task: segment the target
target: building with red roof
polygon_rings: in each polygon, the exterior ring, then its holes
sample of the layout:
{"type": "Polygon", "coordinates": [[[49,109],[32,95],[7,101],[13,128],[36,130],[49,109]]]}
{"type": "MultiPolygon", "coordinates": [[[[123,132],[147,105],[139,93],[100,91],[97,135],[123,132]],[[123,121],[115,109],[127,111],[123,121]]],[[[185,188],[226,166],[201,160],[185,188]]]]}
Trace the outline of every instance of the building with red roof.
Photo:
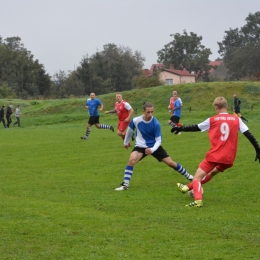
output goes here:
{"type": "Polygon", "coordinates": [[[178,70],[174,69],[174,65],[172,64],[171,64],[169,69],[164,68],[164,65],[162,64],[152,64],[152,65],[149,71],[148,69],[144,70],[144,74],[146,77],[150,77],[154,75],[158,72],[158,74],[161,80],[167,85],[180,84],[191,83],[195,83],[196,74],[190,73],[186,70],[178,70]]]}

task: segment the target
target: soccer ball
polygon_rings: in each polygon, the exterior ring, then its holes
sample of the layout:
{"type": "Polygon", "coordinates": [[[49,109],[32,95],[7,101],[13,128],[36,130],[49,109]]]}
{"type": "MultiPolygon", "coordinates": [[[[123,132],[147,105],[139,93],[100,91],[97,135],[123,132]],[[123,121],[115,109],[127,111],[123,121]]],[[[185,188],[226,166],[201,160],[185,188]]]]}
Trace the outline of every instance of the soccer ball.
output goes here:
{"type": "MultiPolygon", "coordinates": [[[[188,195],[192,198],[194,198],[194,194],[193,189],[188,191],[188,195]]],[[[204,192],[202,187],[201,186],[202,190],[202,195],[203,193],[204,192]]]]}

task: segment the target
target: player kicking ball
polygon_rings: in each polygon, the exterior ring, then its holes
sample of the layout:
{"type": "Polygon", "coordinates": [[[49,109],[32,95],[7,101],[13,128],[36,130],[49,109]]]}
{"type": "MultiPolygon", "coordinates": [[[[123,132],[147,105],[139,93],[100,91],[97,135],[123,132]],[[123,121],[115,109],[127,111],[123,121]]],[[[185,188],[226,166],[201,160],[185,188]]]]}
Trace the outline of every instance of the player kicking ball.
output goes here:
{"type": "Polygon", "coordinates": [[[255,161],[260,159],[260,148],[258,143],[254,136],[250,132],[247,126],[242,122],[241,118],[231,114],[228,114],[227,109],[228,109],[227,100],[223,97],[217,97],[214,101],[213,105],[217,114],[207,119],[203,122],[197,125],[182,126],[180,127],[174,126],[171,130],[171,132],[177,134],[182,131],[187,132],[202,131],[200,132],[208,131],[211,147],[207,153],[205,158],[199,165],[192,182],[187,185],[177,183],[178,188],[183,194],[193,189],[194,197],[195,201],[187,205],[189,207],[203,207],[202,196],[202,185],[210,180],[217,174],[224,171],[229,168],[232,167],[236,156],[238,141],[238,131],[244,134],[254,147],[256,152],[255,161]]]}

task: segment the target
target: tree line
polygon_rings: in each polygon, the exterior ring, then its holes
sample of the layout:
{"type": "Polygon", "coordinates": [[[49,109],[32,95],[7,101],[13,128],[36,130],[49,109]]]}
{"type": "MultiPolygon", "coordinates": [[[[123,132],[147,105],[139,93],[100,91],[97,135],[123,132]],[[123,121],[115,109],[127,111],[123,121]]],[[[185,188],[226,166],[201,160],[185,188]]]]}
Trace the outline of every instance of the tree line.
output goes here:
{"type": "MultiPolygon", "coordinates": [[[[110,43],[103,46],[103,50],[97,52],[90,56],[88,55],[83,56],[78,67],[73,71],[67,73],[63,71],[56,72],[52,77],[45,71],[44,67],[21,42],[21,38],[17,37],[11,37],[4,39],[0,36],[0,98],[12,97],[25,98],[62,98],[72,96],[80,96],[87,95],[91,92],[98,94],[104,94],[112,92],[118,92],[138,88],[157,86],[163,84],[157,75],[147,78],[144,77],[142,69],[144,64],[145,58],[140,51],[134,51],[128,47],[120,46],[110,43]]],[[[260,80],[260,11],[253,14],[250,13],[246,19],[246,24],[240,28],[226,30],[222,41],[218,43],[220,56],[228,70],[228,75],[227,80],[236,80],[255,79],[260,80]]],[[[184,70],[197,74],[197,80],[206,81],[210,81],[210,76],[209,71],[213,67],[209,65],[209,56],[212,54],[210,49],[201,44],[202,37],[193,32],[187,33],[185,29],[182,34],[177,33],[169,35],[174,39],[157,52],[158,59],[157,62],[162,63],[167,69],[170,64],[174,64],[175,69],[184,70]]]]}

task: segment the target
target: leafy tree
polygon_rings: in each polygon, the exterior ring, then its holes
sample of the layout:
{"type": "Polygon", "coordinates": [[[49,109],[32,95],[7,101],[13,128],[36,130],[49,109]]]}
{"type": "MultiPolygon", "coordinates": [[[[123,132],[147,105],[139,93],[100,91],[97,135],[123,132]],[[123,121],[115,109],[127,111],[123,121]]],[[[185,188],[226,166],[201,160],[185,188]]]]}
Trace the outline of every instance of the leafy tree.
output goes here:
{"type": "Polygon", "coordinates": [[[225,65],[229,70],[228,72],[232,79],[239,79],[256,75],[260,70],[259,66],[260,48],[260,12],[256,12],[254,15],[250,13],[246,19],[245,19],[247,23],[239,29],[238,28],[225,31],[226,34],[222,42],[218,42],[219,48],[219,53],[223,58],[225,65]]]}
{"type": "Polygon", "coordinates": [[[63,98],[71,96],[80,96],[84,95],[85,91],[85,89],[83,83],[79,79],[76,71],[71,72],[71,74],[67,75],[65,71],[60,71],[54,75],[52,79],[52,85],[50,93],[50,95],[54,97],[63,98]]]}
{"type": "Polygon", "coordinates": [[[40,64],[38,60],[34,60],[34,56],[32,55],[30,51],[26,50],[19,37],[10,37],[4,40],[4,42],[0,36],[0,82],[7,82],[8,86],[11,90],[15,92],[18,97],[27,98],[28,96],[35,97],[42,95],[46,95],[50,89],[51,83],[49,76],[44,69],[44,65],[40,64]]]}
{"type": "Polygon", "coordinates": [[[19,37],[9,37],[5,39],[5,44],[9,47],[14,51],[26,51],[26,48],[25,50],[24,45],[25,44],[21,43],[21,38],[19,37]]]}
{"type": "Polygon", "coordinates": [[[140,70],[142,67],[145,60],[141,53],[137,51],[133,53],[130,48],[121,46],[119,47],[114,44],[107,44],[102,47],[104,48],[101,52],[97,52],[90,57],[83,57],[79,67],[77,69],[76,73],[79,80],[81,80],[85,88],[85,94],[89,94],[90,92],[94,92],[97,94],[102,94],[111,92],[118,91],[128,90],[132,88],[132,79],[136,76],[140,76],[140,70]]]}
{"type": "Polygon", "coordinates": [[[135,77],[133,80],[133,82],[134,88],[139,89],[153,87],[165,85],[165,83],[161,80],[160,79],[158,73],[150,77],[148,77],[148,78],[143,75],[138,77],[135,77]]]}
{"type": "Polygon", "coordinates": [[[69,97],[70,96],[83,96],[85,93],[85,88],[83,83],[78,78],[76,71],[73,71],[68,77],[66,81],[66,91],[69,97]]]}
{"type": "Polygon", "coordinates": [[[12,98],[16,97],[15,93],[11,92],[13,91],[11,90],[6,82],[2,82],[4,83],[0,84],[0,98],[12,98]]]}
{"type": "Polygon", "coordinates": [[[209,55],[212,54],[210,50],[201,44],[202,37],[192,32],[191,32],[189,36],[185,29],[182,35],[178,33],[169,35],[173,37],[173,39],[170,43],[166,44],[163,49],[162,49],[157,52],[158,58],[158,63],[162,63],[169,68],[170,64],[174,64],[175,69],[181,70],[185,69],[190,72],[193,72],[205,80],[208,80],[209,71],[212,67],[209,65],[209,55]]]}
{"type": "Polygon", "coordinates": [[[51,94],[54,96],[61,98],[63,98],[67,96],[66,89],[66,81],[68,77],[65,71],[61,71],[61,69],[58,73],[57,71],[52,78],[52,83],[51,94]]]}

